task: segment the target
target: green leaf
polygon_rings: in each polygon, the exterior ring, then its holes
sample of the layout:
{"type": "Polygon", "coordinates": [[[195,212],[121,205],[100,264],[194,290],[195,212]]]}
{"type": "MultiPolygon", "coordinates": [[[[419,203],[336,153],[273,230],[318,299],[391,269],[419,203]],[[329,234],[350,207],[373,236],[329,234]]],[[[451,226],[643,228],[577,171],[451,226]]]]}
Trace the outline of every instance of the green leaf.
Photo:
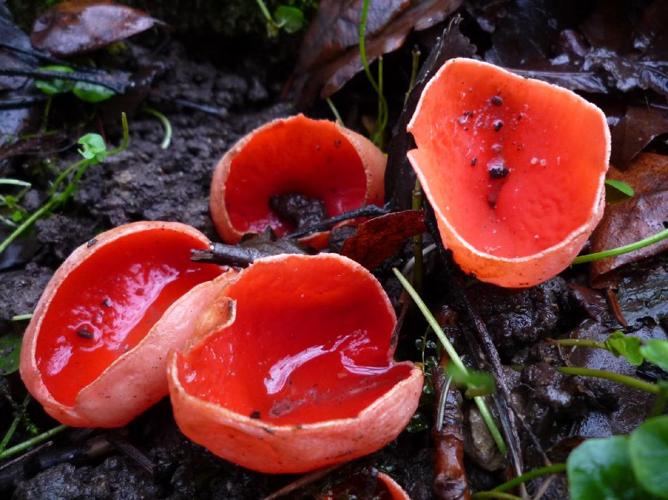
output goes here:
{"type": "Polygon", "coordinates": [[[93,160],[98,163],[102,162],[106,158],[107,152],[106,145],[103,138],[98,134],[92,132],[81,137],[77,142],[83,146],[77,151],[87,160],[93,160]]]}
{"type": "Polygon", "coordinates": [[[611,438],[601,439],[589,439],[575,449],[569,456],[567,462],[567,473],[571,500],[630,499],[646,500],[647,496],[630,472],[631,462],[629,453],[628,438],[624,436],[616,436],[611,438]]]}
{"type": "Polygon", "coordinates": [[[115,95],[113,91],[105,87],[98,85],[85,82],[76,82],[71,92],[80,99],[90,103],[97,103],[108,99],[115,95]]]}
{"type": "Polygon", "coordinates": [[[640,351],[645,358],[650,362],[658,366],[664,371],[668,371],[668,341],[655,339],[647,340],[647,344],[641,347],[640,351]]]}
{"type": "Polygon", "coordinates": [[[605,342],[606,347],[616,356],[623,356],[632,366],[638,366],[643,363],[644,358],[641,352],[641,340],[637,337],[626,335],[619,331],[614,331],[605,342]]]}
{"type": "MultiPolygon", "coordinates": [[[[72,81],[59,79],[44,80],[35,80],[35,86],[44,93],[48,95],[52,95],[69,92],[73,88],[74,84],[72,81]]],[[[72,68],[66,66],[54,65],[37,68],[40,70],[45,71],[66,73],[70,73],[74,71],[72,68]]]]}
{"type": "Polygon", "coordinates": [[[22,337],[17,334],[9,334],[7,335],[0,336],[0,375],[7,375],[16,372],[19,366],[19,359],[22,337]]]}
{"type": "Polygon", "coordinates": [[[637,480],[644,489],[661,498],[668,498],[668,416],[660,416],[648,420],[631,433],[629,440],[629,449],[631,464],[637,480]]]}
{"type": "Polygon", "coordinates": [[[300,30],[304,25],[305,20],[302,11],[298,8],[281,4],[274,12],[274,18],[277,26],[282,29],[291,34],[300,30]]]}
{"type": "Polygon", "coordinates": [[[606,179],[605,184],[615,189],[628,197],[633,197],[635,193],[633,188],[627,183],[623,181],[615,179],[606,179]]]}
{"type": "Polygon", "coordinates": [[[486,372],[478,371],[469,369],[464,372],[456,363],[448,363],[446,372],[448,376],[452,378],[453,381],[457,386],[466,388],[466,396],[470,398],[494,393],[495,389],[495,381],[492,375],[486,372]]]}

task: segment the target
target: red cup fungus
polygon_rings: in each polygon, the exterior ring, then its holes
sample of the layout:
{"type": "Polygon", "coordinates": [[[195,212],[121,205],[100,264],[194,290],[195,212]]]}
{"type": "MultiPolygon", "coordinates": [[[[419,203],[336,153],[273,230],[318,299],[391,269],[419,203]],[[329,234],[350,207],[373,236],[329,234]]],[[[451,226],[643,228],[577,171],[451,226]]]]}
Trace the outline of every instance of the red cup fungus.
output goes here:
{"type": "Polygon", "coordinates": [[[190,336],[200,308],[204,307],[210,286],[208,282],[221,274],[222,269],[216,265],[190,262],[190,249],[206,249],[211,242],[197,230],[179,223],[157,222],[138,222],[121,226],[103,233],[75,250],[53,275],[40,299],[24,336],[20,364],[21,377],[32,396],[39,401],[50,415],[64,424],[81,427],[114,427],[124,425],[168,393],[165,369],[169,349],[182,346],[190,336]]]}
{"type": "Polygon", "coordinates": [[[270,209],[270,199],[276,195],[299,194],[323,202],[325,215],[330,217],[370,204],[383,204],[386,156],[366,138],[346,128],[325,120],[314,120],[301,115],[291,117],[275,120],[256,129],[238,141],[221,159],[216,166],[211,185],[210,210],[216,228],[222,239],[228,243],[237,243],[245,233],[260,233],[270,226],[279,237],[294,229],[290,221],[283,220],[270,209]]]}
{"type": "Polygon", "coordinates": [[[572,262],[601,218],[604,206],[604,182],[610,154],[610,134],[603,111],[572,92],[541,81],[523,78],[493,65],[470,59],[459,58],[448,61],[427,84],[408,127],[418,146],[407,155],[435,212],[443,244],[452,250],[454,259],[464,271],[475,274],[478,279],[507,287],[530,287],[555,276],[572,262]]]}
{"type": "Polygon", "coordinates": [[[381,448],[397,436],[408,422],[417,407],[422,387],[422,371],[411,363],[393,361],[392,337],[397,318],[379,282],[364,268],[350,259],[334,254],[321,254],[316,256],[284,255],[261,259],[226,281],[218,281],[218,301],[211,314],[203,314],[193,342],[182,352],[173,351],[168,362],[168,380],[176,422],[186,436],[227,460],[258,471],[270,473],[298,473],[353,459],[381,448]]]}

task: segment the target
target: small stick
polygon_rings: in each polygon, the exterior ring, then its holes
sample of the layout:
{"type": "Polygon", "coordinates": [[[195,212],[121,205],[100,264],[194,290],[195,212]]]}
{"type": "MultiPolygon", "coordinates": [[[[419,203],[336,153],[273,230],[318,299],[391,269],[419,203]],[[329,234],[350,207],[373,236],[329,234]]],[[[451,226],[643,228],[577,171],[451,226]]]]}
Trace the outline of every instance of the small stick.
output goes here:
{"type": "Polygon", "coordinates": [[[438,368],[432,374],[436,397],[439,402],[436,408],[436,417],[432,431],[435,448],[434,457],[434,473],[433,490],[435,497],[443,500],[458,499],[470,499],[470,493],[463,461],[464,456],[463,418],[461,409],[462,401],[461,393],[456,389],[450,387],[451,379],[445,380],[444,371],[448,361],[447,353],[443,353],[438,368]]]}
{"type": "Polygon", "coordinates": [[[625,328],[628,328],[628,323],[625,318],[622,311],[618,298],[615,292],[610,288],[606,288],[606,296],[610,307],[616,320],[625,328]]]}
{"type": "Polygon", "coordinates": [[[340,222],[361,217],[374,217],[388,214],[392,211],[387,206],[383,207],[379,207],[375,205],[370,205],[346,212],[323,220],[316,224],[302,228],[288,235],[287,238],[291,238],[293,239],[302,237],[311,233],[326,230],[332,226],[340,222]]]}
{"type": "Polygon", "coordinates": [[[263,500],[274,500],[289,494],[310,484],[323,478],[335,470],[345,464],[338,464],[333,466],[332,466],[309,473],[292,482],[264,498],[263,500]]]}

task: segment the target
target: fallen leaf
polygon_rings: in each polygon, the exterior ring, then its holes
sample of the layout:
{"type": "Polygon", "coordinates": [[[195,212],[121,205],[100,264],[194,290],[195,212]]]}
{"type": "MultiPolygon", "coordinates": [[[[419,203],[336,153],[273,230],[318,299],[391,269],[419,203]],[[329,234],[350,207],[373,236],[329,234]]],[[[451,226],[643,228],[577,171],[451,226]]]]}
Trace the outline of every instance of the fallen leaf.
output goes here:
{"type": "MultiPolygon", "coordinates": [[[[29,56],[16,50],[10,50],[5,44],[22,51],[26,51],[30,50],[30,39],[13,21],[7,6],[3,3],[0,3],[0,41],[4,42],[0,49],[0,68],[7,69],[22,67],[32,59],[29,56]]],[[[13,90],[18,89],[25,84],[26,78],[22,76],[12,76],[0,75],[0,89],[9,89],[13,90]]]]}
{"type": "Polygon", "coordinates": [[[358,225],[356,234],[344,241],[341,253],[354,260],[371,270],[375,268],[398,251],[409,237],[417,235],[426,231],[423,212],[414,210],[399,211],[373,218],[358,225]]]}
{"type": "Polygon", "coordinates": [[[624,56],[608,49],[601,48],[593,50],[585,56],[585,60],[582,67],[585,71],[602,70],[607,74],[610,85],[623,92],[627,92],[638,89],[652,90],[661,95],[668,97],[668,60],[663,60],[633,55],[624,56]]]}
{"type": "Polygon", "coordinates": [[[34,24],[31,39],[33,46],[59,56],[70,56],[93,51],[135,35],[162,23],[141,10],[114,3],[109,0],[68,0],[53,6],[37,18],[34,24]]]}
{"type": "MultiPolygon", "coordinates": [[[[363,69],[358,48],[360,18],[363,0],[351,0],[344,2],[333,0],[322,0],[317,14],[305,36],[297,65],[294,72],[291,86],[296,92],[298,102],[302,105],[309,103],[319,95],[324,98],[330,96],[363,69]]],[[[369,63],[382,55],[400,48],[410,32],[424,30],[440,22],[460,6],[463,0],[422,0],[415,2],[404,0],[391,0],[387,2],[372,2],[370,6],[366,34],[366,52],[369,63]]]]}
{"type": "MultiPolygon", "coordinates": [[[[629,244],[655,234],[664,229],[668,221],[668,156],[649,153],[644,153],[639,155],[628,170],[621,171],[611,167],[608,176],[613,179],[621,180],[633,186],[636,195],[632,198],[612,205],[607,205],[603,219],[591,237],[591,252],[597,252],[629,244]]],[[[606,275],[619,267],[654,255],[668,249],[668,239],[636,251],[592,262],[591,275],[592,284],[598,288],[608,286],[611,282],[606,275]]]]}
{"type": "Polygon", "coordinates": [[[415,147],[412,136],[406,131],[406,127],[412,116],[423,89],[429,80],[447,60],[456,57],[471,57],[476,53],[476,48],[461,32],[459,28],[461,17],[456,15],[450,22],[436,42],[422,66],[416,79],[415,84],[407,100],[394,128],[393,135],[388,148],[388,160],[385,178],[385,188],[386,198],[393,210],[401,210],[411,207],[411,196],[416,179],[415,174],[406,157],[406,152],[415,147]]]}
{"type": "Polygon", "coordinates": [[[637,154],[642,151],[645,147],[657,137],[664,134],[668,134],[668,110],[651,106],[629,106],[622,117],[611,123],[612,148],[611,163],[621,169],[625,169],[637,154]]]}
{"type": "Polygon", "coordinates": [[[11,333],[13,334],[0,335],[0,375],[8,375],[17,371],[19,367],[19,358],[22,338],[21,335],[11,333]]]}

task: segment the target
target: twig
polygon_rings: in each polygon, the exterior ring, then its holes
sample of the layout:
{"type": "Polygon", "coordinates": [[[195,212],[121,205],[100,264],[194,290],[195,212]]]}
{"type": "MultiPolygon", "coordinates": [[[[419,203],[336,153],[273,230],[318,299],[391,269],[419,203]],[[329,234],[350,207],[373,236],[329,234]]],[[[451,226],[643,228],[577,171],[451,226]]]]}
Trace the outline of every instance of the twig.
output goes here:
{"type": "Polygon", "coordinates": [[[447,363],[448,359],[445,353],[441,356],[441,361],[439,369],[434,370],[432,376],[436,395],[439,402],[436,408],[436,416],[432,433],[435,448],[433,492],[436,497],[441,499],[466,498],[470,495],[463,461],[464,457],[463,417],[461,409],[462,397],[458,390],[450,390],[451,377],[446,382],[443,369],[447,363]]]}
{"type": "Polygon", "coordinates": [[[374,217],[388,214],[391,210],[387,207],[379,207],[375,205],[369,205],[364,207],[346,212],[323,220],[318,223],[298,230],[288,235],[287,238],[300,238],[311,233],[326,230],[332,226],[340,222],[361,217],[374,217]]]}
{"type": "Polygon", "coordinates": [[[625,318],[623,313],[617,296],[612,288],[606,288],[606,298],[615,318],[624,328],[628,328],[628,323],[625,318]]]}
{"type": "Polygon", "coordinates": [[[273,493],[263,498],[263,500],[274,500],[289,494],[310,484],[323,478],[335,470],[345,464],[338,464],[326,468],[309,473],[292,482],[273,493]]]}
{"type": "Polygon", "coordinates": [[[52,429],[12,447],[0,452],[0,461],[10,457],[11,457],[47,440],[68,428],[66,425],[61,425],[52,429]]]}

